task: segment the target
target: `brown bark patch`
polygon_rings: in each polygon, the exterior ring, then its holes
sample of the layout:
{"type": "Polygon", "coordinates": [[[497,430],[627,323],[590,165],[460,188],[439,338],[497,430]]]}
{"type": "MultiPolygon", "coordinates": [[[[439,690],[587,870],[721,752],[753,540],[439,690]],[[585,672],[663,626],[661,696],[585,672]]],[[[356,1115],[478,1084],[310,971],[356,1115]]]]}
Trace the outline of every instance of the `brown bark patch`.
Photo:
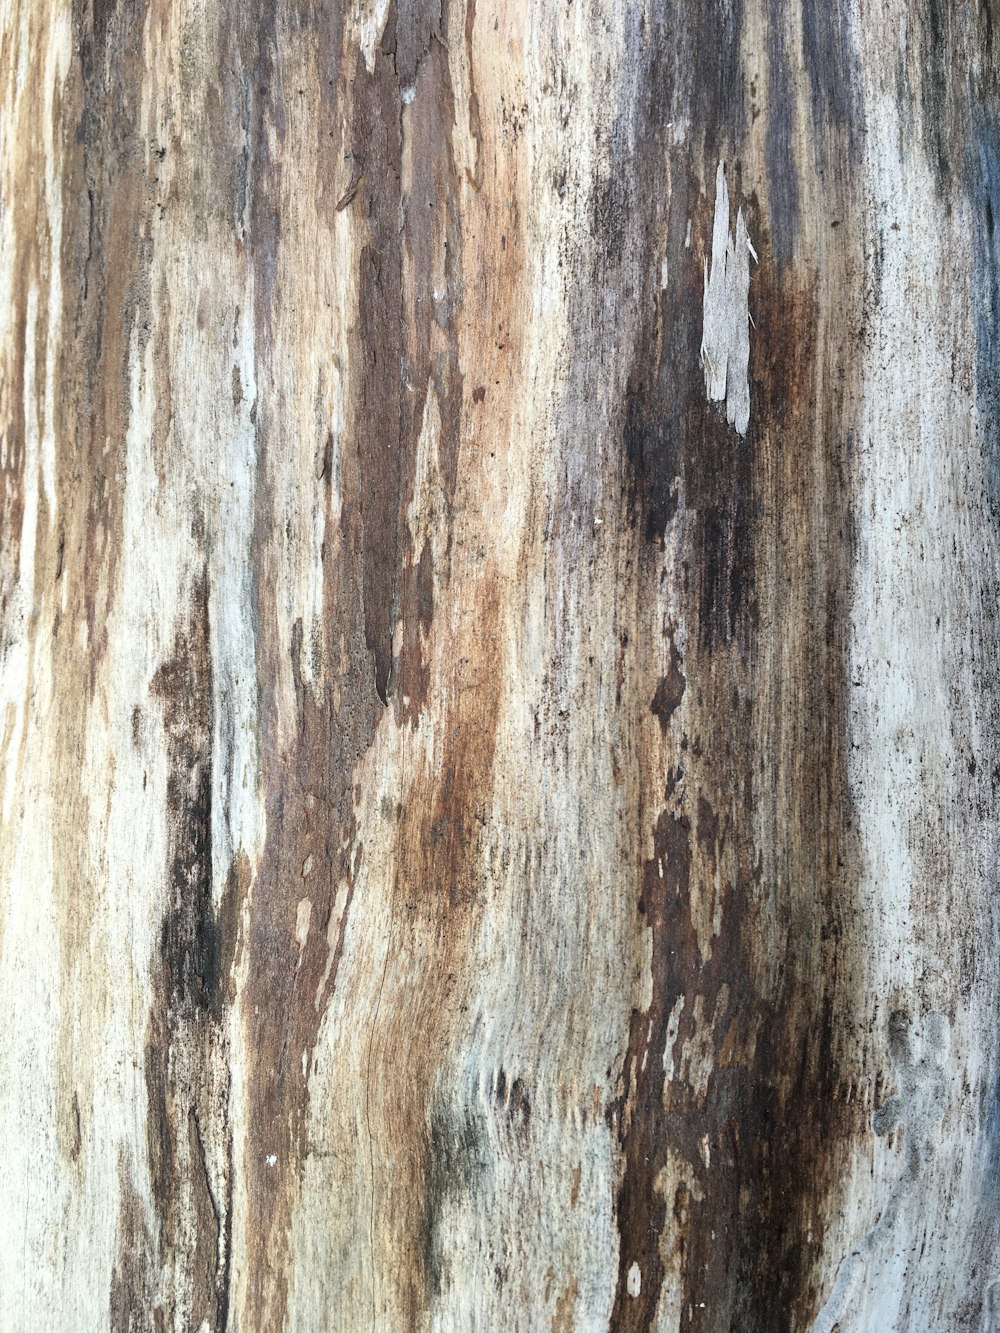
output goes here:
{"type": "Polygon", "coordinates": [[[401,155],[400,92],[393,52],[394,26],[391,14],[375,59],[374,73],[370,75],[359,52],[353,82],[353,152],[364,179],[360,209],[368,234],[359,263],[360,308],[357,335],[352,352],[358,366],[360,387],[354,409],[361,486],[362,552],[365,643],[373,659],[376,692],[385,705],[392,663],[392,636],[399,565],[401,502],[402,253],[399,229],[401,155]]]}
{"type": "Polygon", "coordinates": [[[110,1333],[165,1333],[166,1326],[155,1304],[155,1272],[154,1245],[146,1221],[143,1203],[135,1188],[127,1162],[120,1154],[118,1164],[119,1199],[116,1232],[117,1257],[113,1266],[110,1290],[110,1333]]]}

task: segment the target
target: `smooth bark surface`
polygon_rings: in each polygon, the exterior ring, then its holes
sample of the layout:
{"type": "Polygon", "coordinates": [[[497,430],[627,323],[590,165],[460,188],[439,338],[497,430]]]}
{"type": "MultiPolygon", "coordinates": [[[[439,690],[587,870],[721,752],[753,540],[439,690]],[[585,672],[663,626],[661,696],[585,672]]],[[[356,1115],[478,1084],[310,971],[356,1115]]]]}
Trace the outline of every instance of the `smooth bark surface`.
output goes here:
{"type": "Polygon", "coordinates": [[[978,1330],[1000,1327],[1000,695],[1000,84],[995,0],[275,0],[0,0],[0,1330],[234,1330],[978,1330]]]}

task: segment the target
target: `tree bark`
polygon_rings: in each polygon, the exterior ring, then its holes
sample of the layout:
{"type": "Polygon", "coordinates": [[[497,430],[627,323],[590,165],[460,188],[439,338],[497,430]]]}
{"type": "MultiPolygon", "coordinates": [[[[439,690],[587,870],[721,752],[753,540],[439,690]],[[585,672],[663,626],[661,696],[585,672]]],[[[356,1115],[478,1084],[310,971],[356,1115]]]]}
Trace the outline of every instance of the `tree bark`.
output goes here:
{"type": "Polygon", "coordinates": [[[274,0],[4,0],[0,30],[0,802],[0,1145],[0,1328],[7,1330],[818,1330],[977,1330],[1000,1327],[1000,796],[1000,96],[996,1],[888,0],[274,0]]]}

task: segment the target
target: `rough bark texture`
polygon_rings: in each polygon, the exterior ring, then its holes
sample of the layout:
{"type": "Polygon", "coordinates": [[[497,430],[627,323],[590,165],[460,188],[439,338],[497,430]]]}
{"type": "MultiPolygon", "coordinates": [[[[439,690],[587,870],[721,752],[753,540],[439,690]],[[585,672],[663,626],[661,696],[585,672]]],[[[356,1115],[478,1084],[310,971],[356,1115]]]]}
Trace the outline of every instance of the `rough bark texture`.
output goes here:
{"type": "Polygon", "coordinates": [[[0,1010],[0,1329],[133,1331],[326,1329],[973,1330],[1000,1328],[1000,232],[1000,40],[996,0],[249,0],[0,0],[0,1010]]]}

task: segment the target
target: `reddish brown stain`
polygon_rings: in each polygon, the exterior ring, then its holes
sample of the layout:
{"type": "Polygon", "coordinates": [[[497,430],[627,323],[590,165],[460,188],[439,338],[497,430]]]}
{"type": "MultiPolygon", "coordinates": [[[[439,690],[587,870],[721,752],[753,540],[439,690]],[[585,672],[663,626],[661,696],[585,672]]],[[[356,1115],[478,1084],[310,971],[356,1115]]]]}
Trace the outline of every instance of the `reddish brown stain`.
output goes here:
{"type": "Polygon", "coordinates": [[[574,1320],[579,1292],[579,1280],[573,1276],[557,1299],[555,1313],[551,1327],[552,1333],[570,1333],[574,1326],[574,1320]]]}
{"type": "MultiPolygon", "coordinates": [[[[380,1076],[372,1093],[388,1140],[407,1147],[397,1155],[393,1174],[377,1204],[383,1226],[389,1228],[392,1252],[400,1258],[395,1281],[402,1306],[415,1326],[422,1323],[430,1303],[447,1285],[438,1223],[445,1207],[466,1192],[474,1193],[490,1158],[480,1112],[447,1093],[436,1092],[436,1080],[453,1025],[460,1017],[470,982],[464,963],[480,907],[481,855],[488,829],[501,675],[489,665],[503,599],[486,583],[466,624],[459,657],[446,700],[438,701],[437,723],[443,751],[419,801],[403,805],[396,841],[392,948],[400,976],[420,977],[404,998],[392,989],[384,999],[387,1014],[373,1034],[373,1054],[377,1069],[392,1068],[403,1058],[409,1071],[405,1086],[380,1076]],[[416,1202],[421,1200],[422,1218],[417,1227],[411,1214],[416,1202]],[[477,673],[474,688],[464,684],[469,669],[477,673]]],[[[523,1084],[511,1090],[514,1117],[530,1115],[530,1102],[523,1084]]]]}

